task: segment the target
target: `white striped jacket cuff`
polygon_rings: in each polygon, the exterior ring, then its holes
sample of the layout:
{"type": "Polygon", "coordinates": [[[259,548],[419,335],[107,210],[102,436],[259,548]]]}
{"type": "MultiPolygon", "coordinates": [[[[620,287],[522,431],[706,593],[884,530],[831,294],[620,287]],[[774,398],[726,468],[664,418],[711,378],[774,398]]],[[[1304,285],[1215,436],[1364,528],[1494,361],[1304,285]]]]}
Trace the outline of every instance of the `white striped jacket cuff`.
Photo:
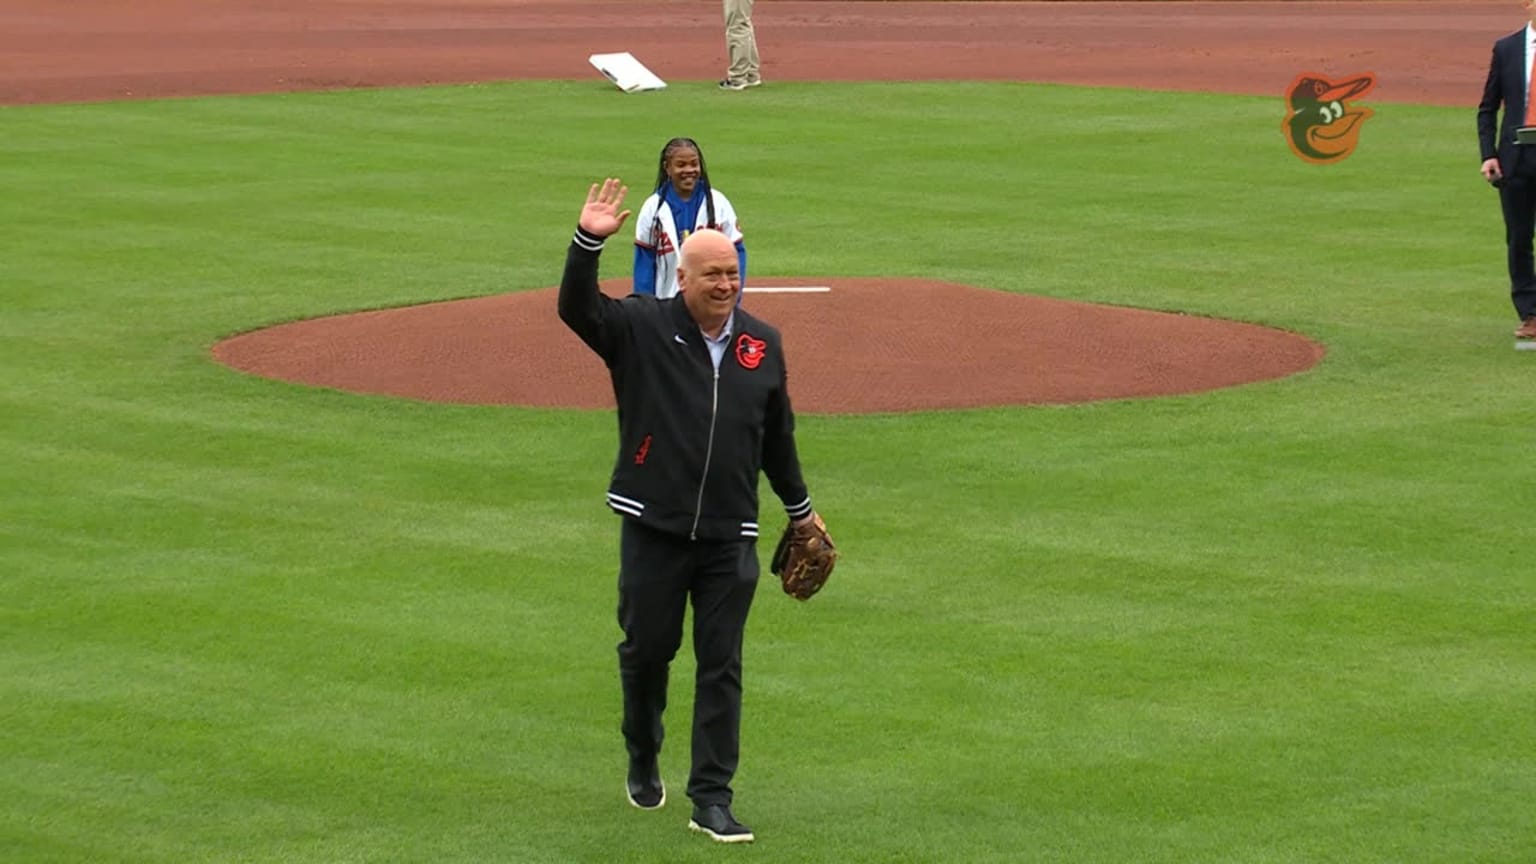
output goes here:
{"type": "Polygon", "coordinates": [[[785,509],[790,519],[793,520],[801,519],[811,514],[813,509],[810,497],[808,496],[801,502],[794,505],[787,505],[785,509]]]}
{"type": "Polygon", "coordinates": [[[616,494],[610,491],[607,495],[607,502],[611,509],[619,513],[639,518],[642,515],[645,507],[644,503],[616,494]]]}

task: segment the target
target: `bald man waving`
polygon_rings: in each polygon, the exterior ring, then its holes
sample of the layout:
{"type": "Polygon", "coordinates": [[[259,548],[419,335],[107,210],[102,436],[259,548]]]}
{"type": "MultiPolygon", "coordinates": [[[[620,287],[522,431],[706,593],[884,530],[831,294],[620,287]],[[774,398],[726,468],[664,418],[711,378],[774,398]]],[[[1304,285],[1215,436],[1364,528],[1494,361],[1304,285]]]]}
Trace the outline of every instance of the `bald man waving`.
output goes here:
{"type": "Polygon", "coordinates": [[[620,209],[628,187],[611,178],[590,187],[568,255],[559,294],[559,316],[608,366],[618,407],[619,444],[606,502],[621,518],[618,620],[624,636],[617,648],[623,697],[622,731],[629,757],[626,791],[631,804],[642,809],[659,809],[667,799],[659,768],[669,664],[680,647],[685,608],[693,603],[693,642],[697,667],[688,794],[693,806],[689,827],[724,843],[752,842],[754,834],[734,817],[732,781],[738,766],[742,684],[742,637],[758,579],[758,475],[763,472],[792,522],[807,523],[816,518],[798,458],[780,333],[738,306],[740,272],[734,243],[718,230],[697,230],[682,245],[678,269],[679,295],[665,299],[639,294],[615,300],[598,288],[599,258],[606,239],[619,231],[631,212],[620,209]]]}

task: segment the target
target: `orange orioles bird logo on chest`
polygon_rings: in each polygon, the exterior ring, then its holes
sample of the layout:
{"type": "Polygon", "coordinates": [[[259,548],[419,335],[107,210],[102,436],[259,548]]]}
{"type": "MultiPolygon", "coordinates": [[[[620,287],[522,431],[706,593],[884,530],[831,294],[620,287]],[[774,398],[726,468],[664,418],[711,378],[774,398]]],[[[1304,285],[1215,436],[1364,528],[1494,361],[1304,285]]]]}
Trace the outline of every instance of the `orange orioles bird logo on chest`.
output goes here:
{"type": "Polygon", "coordinates": [[[742,333],[736,340],[735,352],[739,365],[748,370],[754,370],[758,368],[766,353],[766,342],[755,338],[746,333],[742,333]]]}
{"type": "Polygon", "coordinates": [[[1364,95],[1377,83],[1373,73],[1364,73],[1336,83],[1319,74],[1308,72],[1300,75],[1294,80],[1288,92],[1288,113],[1281,125],[1289,145],[1295,156],[1315,164],[1326,164],[1339,161],[1350,155],[1356,147],[1363,122],[1374,114],[1373,110],[1364,106],[1350,107],[1346,100],[1364,95]]]}

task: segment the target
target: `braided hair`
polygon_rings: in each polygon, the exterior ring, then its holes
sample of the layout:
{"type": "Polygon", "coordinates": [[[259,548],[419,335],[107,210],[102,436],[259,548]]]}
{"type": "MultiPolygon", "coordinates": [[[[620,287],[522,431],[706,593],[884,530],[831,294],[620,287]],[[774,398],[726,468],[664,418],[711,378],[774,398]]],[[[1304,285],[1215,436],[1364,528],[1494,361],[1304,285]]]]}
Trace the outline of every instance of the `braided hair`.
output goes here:
{"type": "MultiPolygon", "coordinates": [[[[660,153],[657,178],[654,191],[660,198],[665,199],[665,187],[671,182],[666,169],[669,159],[679,151],[691,149],[698,155],[700,176],[695,193],[703,195],[707,214],[706,226],[712,228],[717,227],[712,193],[707,168],[702,150],[693,139],[686,137],[675,137],[666,142],[660,153]]],[[[662,233],[659,206],[656,217],[652,221],[651,236],[653,245],[659,247],[662,233]]],[[[683,226],[678,226],[679,233],[684,230],[683,226]]],[[[694,226],[687,226],[686,230],[691,231],[694,226]]]]}

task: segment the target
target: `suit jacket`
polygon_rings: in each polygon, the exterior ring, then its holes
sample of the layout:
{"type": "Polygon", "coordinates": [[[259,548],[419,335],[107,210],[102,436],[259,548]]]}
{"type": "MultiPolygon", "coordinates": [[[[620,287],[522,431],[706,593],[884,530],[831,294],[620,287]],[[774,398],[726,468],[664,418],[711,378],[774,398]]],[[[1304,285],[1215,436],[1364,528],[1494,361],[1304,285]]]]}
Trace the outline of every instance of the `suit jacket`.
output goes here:
{"type": "Polygon", "coordinates": [[[1512,174],[1525,149],[1536,149],[1536,145],[1515,146],[1515,130],[1523,125],[1528,85],[1525,73],[1525,42],[1528,28],[1523,28],[1498,40],[1494,45],[1488,76],[1478,111],[1478,130],[1482,161],[1498,156],[1504,174],[1512,174]],[[1496,121],[1501,103],[1504,109],[1502,124],[1496,121]],[[1495,127],[1499,130],[1495,141],[1495,127]]]}

